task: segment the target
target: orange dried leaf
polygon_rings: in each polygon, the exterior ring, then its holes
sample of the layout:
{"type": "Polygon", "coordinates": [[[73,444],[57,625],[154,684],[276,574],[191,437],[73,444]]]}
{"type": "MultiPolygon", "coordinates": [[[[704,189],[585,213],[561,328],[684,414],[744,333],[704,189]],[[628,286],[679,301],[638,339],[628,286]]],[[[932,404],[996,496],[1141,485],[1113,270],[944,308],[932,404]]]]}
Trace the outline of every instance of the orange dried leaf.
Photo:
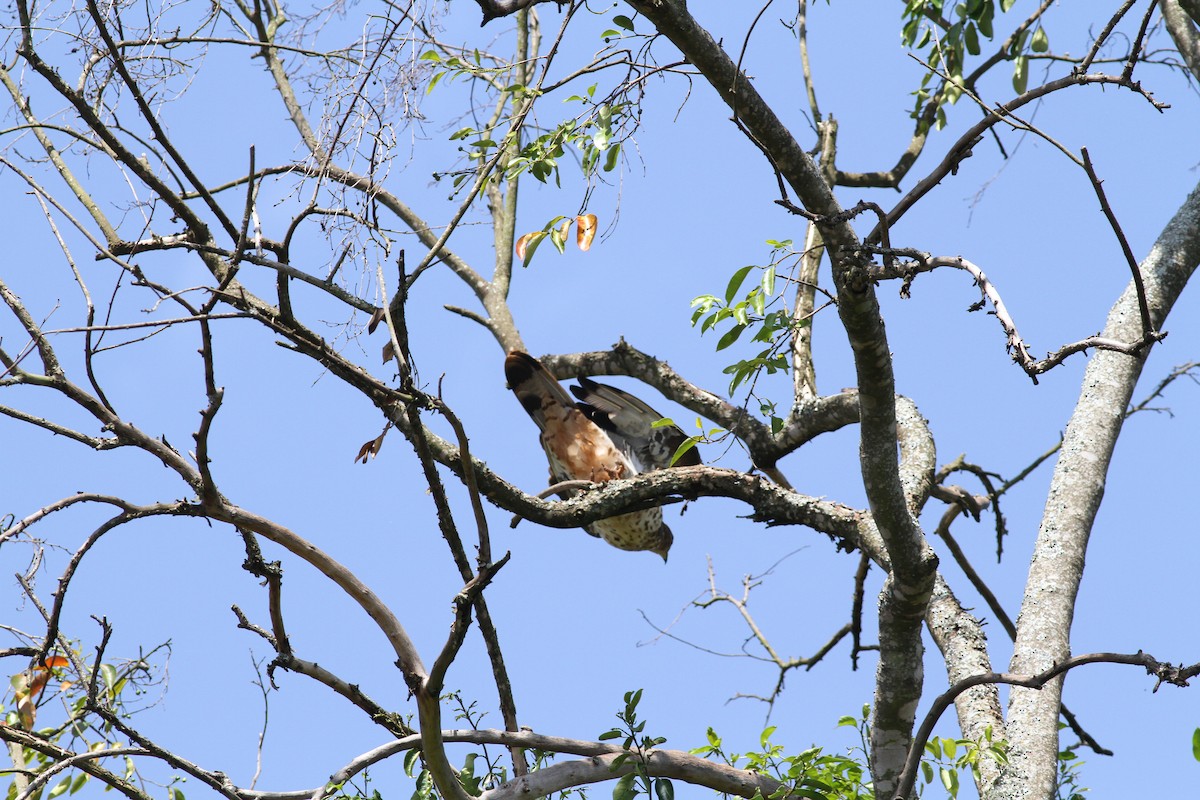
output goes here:
{"type": "Polygon", "coordinates": [[[515,251],[517,258],[523,261],[525,260],[526,252],[529,242],[536,236],[541,235],[541,231],[523,234],[517,241],[515,247],[515,251]]]}
{"type": "Polygon", "coordinates": [[[597,217],[593,214],[580,215],[576,217],[577,231],[576,238],[579,249],[585,252],[589,250],[597,229],[597,217]]]}
{"type": "Polygon", "coordinates": [[[50,677],[50,673],[39,667],[36,672],[28,683],[24,694],[30,698],[36,697],[44,688],[48,682],[50,677]]]}
{"type": "Polygon", "coordinates": [[[69,666],[71,662],[65,656],[57,655],[48,657],[43,663],[43,668],[59,668],[69,666]]]}

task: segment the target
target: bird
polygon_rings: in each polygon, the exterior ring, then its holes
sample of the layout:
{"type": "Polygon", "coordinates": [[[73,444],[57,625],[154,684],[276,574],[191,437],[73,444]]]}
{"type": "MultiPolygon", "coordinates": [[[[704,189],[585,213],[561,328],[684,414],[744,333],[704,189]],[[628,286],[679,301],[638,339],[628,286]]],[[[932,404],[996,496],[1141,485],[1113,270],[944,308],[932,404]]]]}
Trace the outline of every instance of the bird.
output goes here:
{"type": "MultiPolygon", "coordinates": [[[[688,437],[676,425],[653,426],[664,417],[638,398],[619,389],[579,376],[578,385],[569,387],[579,402],[573,400],[540,361],[524,352],[513,349],[505,359],[505,374],[509,387],[540,430],[540,440],[548,458],[552,484],[573,479],[602,483],[673,466],[670,460],[688,437]]],[[[667,559],[674,535],[663,521],[662,508],[658,506],[595,521],[584,529],[620,550],[649,551],[667,559]]],[[[702,462],[694,446],[679,456],[674,466],[695,466],[702,462]]]]}

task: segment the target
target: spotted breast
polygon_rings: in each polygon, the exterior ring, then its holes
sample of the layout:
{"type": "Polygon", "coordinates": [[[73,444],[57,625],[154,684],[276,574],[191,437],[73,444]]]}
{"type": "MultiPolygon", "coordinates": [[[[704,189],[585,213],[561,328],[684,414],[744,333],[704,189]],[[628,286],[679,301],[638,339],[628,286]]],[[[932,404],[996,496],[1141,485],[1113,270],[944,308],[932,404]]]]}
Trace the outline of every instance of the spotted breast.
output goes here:
{"type": "MultiPolygon", "coordinates": [[[[629,393],[580,377],[578,385],[570,388],[579,400],[577,404],[538,360],[523,352],[511,351],[504,362],[507,383],[541,432],[540,440],[549,462],[552,482],[583,480],[600,483],[667,467],[674,452],[688,437],[674,425],[652,427],[663,416],[629,393]]],[[[674,537],[663,520],[660,506],[598,520],[585,529],[621,550],[654,552],[666,560],[674,537]]],[[[679,458],[677,466],[700,464],[699,456],[694,447],[679,458]]]]}

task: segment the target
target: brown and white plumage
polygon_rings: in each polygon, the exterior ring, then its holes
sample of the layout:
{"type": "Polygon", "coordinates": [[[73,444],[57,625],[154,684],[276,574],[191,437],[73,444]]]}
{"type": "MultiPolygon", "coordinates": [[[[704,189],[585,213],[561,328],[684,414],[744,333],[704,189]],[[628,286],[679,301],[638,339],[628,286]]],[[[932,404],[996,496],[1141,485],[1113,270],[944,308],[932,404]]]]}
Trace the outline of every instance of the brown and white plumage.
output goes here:
{"type": "MultiPolygon", "coordinates": [[[[580,377],[579,384],[570,389],[582,402],[576,403],[538,360],[520,351],[511,351],[505,360],[505,371],[509,386],[541,431],[541,442],[549,461],[552,481],[585,480],[600,483],[667,467],[675,450],[687,437],[676,426],[651,427],[663,416],[629,393],[580,377]]],[[[656,552],[665,560],[674,537],[663,520],[660,506],[596,521],[584,529],[621,550],[656,552]]],[[[700,464],[699,455],[693,447],[676,462],[681,466],[700,464]]]]}

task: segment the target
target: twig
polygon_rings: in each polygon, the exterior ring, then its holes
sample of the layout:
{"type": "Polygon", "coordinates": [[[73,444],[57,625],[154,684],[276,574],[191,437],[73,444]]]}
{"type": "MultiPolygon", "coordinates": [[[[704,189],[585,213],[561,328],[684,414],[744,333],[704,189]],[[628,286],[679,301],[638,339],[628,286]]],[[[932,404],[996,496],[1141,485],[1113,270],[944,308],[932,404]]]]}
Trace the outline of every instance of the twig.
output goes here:
{"type": "Polygon", "coordinates": [[[1118,221],[1108,201],[1100,179],[1096,173],[1087,148],[1081,148],[1083,165],[1100,203],[1101,209],[1113,230],[1117,238],[1131,272],[1142,322],[1143,337],[1148,337],[1156,334],[1150,314],[1145,288],[1138,262],[1118,221]]]}
{"type": "MultiPolygon", "coordinates": [[[[893,268],[875,267],[871,269],[871,276],[877,280],[900,278],[910,281],[913,275],[942,267],[952,267],[963,270],[972,275],[982,294],[982,299],[970,307],[971,311],[979,310],[988,302],[992,303],[994,315],[1006,334],[1006,347],[1012,358],[1037,385],[1037,376],[1059,365],[1071,355],[1093,348],[1115,351],[1134,356],[1139,355],[1147,348],[1165,338],[1167,333],[1147,329],[1140,338],[1132,342],[1123,342],[1096,335],[1061,347],[1041,360],[1033,359],[997,289],[978,266],[961,257],[934,256],[911,248],[891,248],[891,253],[915,259],[915,263],[899,264],[893,268]]],[[[882,247],[864,246],[865,251],[881,253],[882,247]]]]}
{"type": "Polygon", "coordinates": [[[1137,0],[1126,0],[1123,4],[1110,18],[1096,38],[1095,42],[1081,63],[1075,68],[1075,72],[1080,74],[1087,73],[1102,47],[1115,27],[1137,0]]]}

